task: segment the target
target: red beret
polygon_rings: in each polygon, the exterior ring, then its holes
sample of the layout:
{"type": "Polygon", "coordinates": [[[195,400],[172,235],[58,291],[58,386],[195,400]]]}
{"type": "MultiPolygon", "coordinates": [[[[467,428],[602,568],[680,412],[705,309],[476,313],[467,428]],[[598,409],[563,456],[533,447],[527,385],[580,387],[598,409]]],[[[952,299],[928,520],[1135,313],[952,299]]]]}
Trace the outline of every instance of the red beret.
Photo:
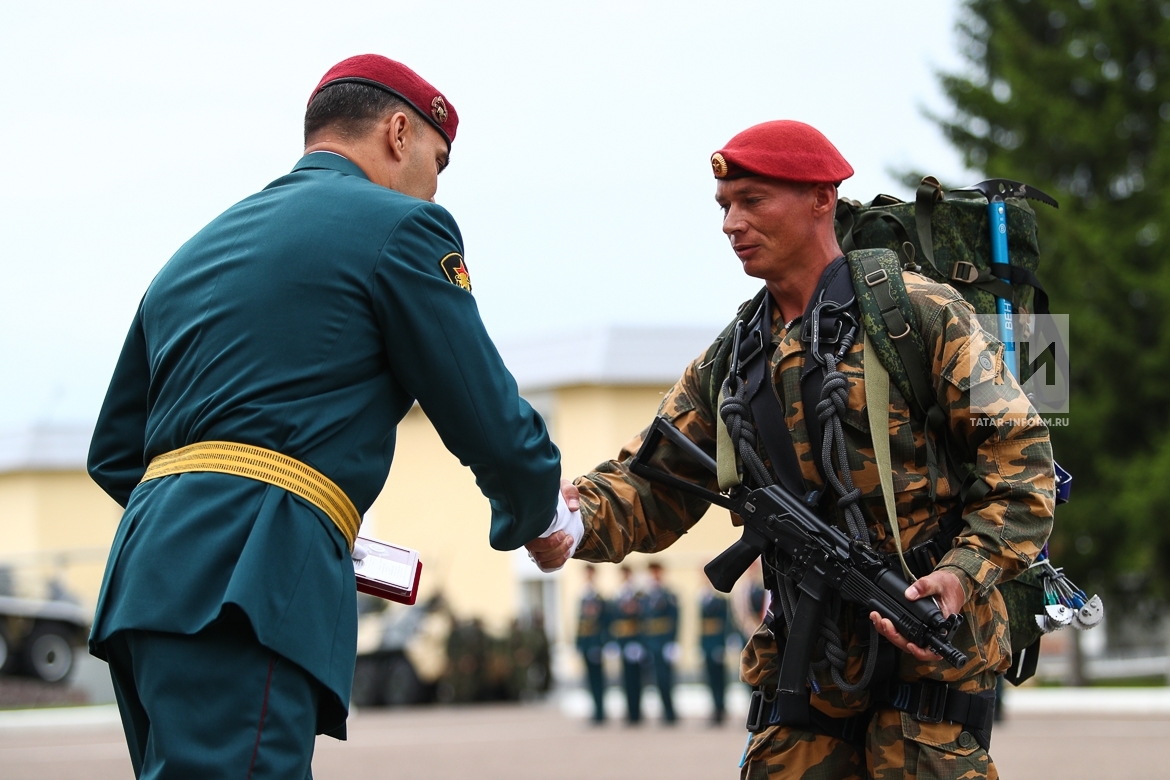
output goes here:
{"type": "Polygon", "coordinates": [[[810,125],[790,120],[777,120],[756,125],[736,135],[721,149],[711,156],[711,165],[716,178],[737,178],[755,175],[796,182],[818,183],[823,182],[838,183],[853,175],[854,170],[825,136],[810,125]]]}
{"type": "Polygon", "coordinates": [[[380,88],[405,100],[440,132],[450,145],[454,140],[458,123],[458,116],[454,108],[438,90],[405,65],[379,55],[367,54],[349,58],[333,66],[324,76],[310,96],[309,103],[326,86],[339,83],[362,83],[380,88]]]}

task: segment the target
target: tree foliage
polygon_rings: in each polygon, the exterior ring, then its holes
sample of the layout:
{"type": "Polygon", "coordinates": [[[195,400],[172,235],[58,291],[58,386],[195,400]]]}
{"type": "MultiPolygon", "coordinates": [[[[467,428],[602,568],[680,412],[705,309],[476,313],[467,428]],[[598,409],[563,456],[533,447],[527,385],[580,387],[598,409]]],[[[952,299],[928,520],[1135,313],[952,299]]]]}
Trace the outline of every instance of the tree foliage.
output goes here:
{"type": "Polygon", "coordinates": [[[1167,599],[1170,591],[1170,198],[1170,0],[965,0],[959,34],[968,66],[963,72],[939,75],[955,113],[937,120],[971,168],[1036,186],[1060,200],[1059,212],[1037,204],[1041,233],[1042,264],[1040,276],[1050,294],[1053,313],[1068,313],[1071,333],[1072,397],[1068,426],[1052,428],[1056,457],[1074,476],[1072,502],[1059,508],[1051,545],[1054,558],[1082,585],[1114,594],[1112,608],[1167,599]]]}

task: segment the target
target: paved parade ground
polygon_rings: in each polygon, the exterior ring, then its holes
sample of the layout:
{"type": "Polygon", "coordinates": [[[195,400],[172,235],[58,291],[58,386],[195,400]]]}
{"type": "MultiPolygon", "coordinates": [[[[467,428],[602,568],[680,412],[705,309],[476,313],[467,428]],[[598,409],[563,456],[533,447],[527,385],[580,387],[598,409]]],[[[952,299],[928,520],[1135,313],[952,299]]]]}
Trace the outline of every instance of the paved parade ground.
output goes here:
{"type": "MultiPolygon", "coordinates": [[[[652,721],[634,729],[613,723],[594,729],[577,716],[572,696],[553,703],[362,711],[351,718],[348,743],[319,737],[313,775],[319,780],[427,778],[431,780],[614,780],[652,778],[679,780],[737,777],[736,767],[746,734],[738,724],[710,728],[702,718],[686,718],[676,727],[667,729],[652,721]]],[[[1047,701],[1018,699],[1017,711],[995,729],[992,752],[1003,778],[1126,779],[1167,778],[1164,749],[1170,742],[1170,713],[1164,688],[1152,698],[1047,701]]],[[[0,775],[6,780],[123,780],[132,776],[115,709],[109,706],[0,713],[0,775]]]]}

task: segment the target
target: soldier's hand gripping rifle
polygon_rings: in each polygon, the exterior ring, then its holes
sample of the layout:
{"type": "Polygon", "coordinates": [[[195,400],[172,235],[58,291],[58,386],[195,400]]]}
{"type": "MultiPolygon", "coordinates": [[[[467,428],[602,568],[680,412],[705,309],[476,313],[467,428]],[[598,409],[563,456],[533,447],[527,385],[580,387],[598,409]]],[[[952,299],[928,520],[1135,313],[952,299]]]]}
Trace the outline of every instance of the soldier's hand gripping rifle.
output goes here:
{"type": "Polygon", "coordinates": [[[743,536],[703,569],[714,587],[725,594],[758,556],[775,548],[785,552],[792,565],[784,574],[794,580],[800,592],[781,664],[780,693],[803,692],[826,601],[833,590],[845,601],[858,604],[890,620],[902,636],[915,645],[934,651],[955,668],[967,663],[967,656],[949,643],[962,618],[957,614],[945,619],[932,597],[913,601],[904,596],[909,584],[871,548],[849,539],[843,531],[819,518],[807,505],[779,484],[760,488],[734,487],[726,495],[707,489],[649,465],[663,437],[711,472],[716,473],[716,462],[663,417],[656,418],[630,467],[635,474],[705,499],[738,515],[743,521],[743,536]]]}

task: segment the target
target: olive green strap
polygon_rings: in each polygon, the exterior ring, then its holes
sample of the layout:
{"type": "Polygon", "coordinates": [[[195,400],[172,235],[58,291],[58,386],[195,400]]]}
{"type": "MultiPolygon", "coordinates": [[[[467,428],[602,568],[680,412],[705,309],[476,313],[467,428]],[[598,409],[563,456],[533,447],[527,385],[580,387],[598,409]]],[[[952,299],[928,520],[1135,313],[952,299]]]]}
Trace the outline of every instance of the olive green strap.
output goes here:
{"type": "Polygon", "coordinates": [[[879,359],[867,333],[864,338],[863,364],[867,413],[878,472],[890,529],[903,570],[912,583],[915,579],[904,560],[894,496],[892,475],[893,471],[890,451],[889,418],[890,393],[888,372],[879,359]]]}
{"type": "Polygon", "coordinates": [[[916,191],[915,206],[915,222],[922,254],[930,265],[937,270],[933,251],[932,218],[934,202],[942,199],[942,187],[936,178],[928,176],[923,178],[916,191]]]}
{"type": "Polygon", "coordinates": [[[717,478],[720,491],[724,492],[741,484],[735,449],[724,421],[721,415],[717,413],[716,418],[717,425],[716,442],[717,478]]]}

